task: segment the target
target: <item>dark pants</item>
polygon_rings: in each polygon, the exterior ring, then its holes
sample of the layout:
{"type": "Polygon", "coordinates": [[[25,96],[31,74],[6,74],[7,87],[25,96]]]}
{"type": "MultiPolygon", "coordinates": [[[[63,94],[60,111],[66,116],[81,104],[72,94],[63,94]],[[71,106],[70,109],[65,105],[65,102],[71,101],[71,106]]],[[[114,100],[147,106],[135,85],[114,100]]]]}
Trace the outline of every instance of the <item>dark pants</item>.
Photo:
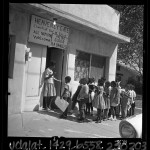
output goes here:
{"type": "Polygon", "coordinates": [[[71,110],[75,110],[74,109],[76,105],[77,102],[79,105],[79,101],[78,100],[74,100],[72,103],[71,110]]]}
{"type": "Polygon", "coordinates": [[[92,110],[93,112],[93,108],[92,103],[86,103],[86,113],[89,113],[89,115],[92,110]]]}
{"type": "Polygon", "coordinates": [[[131,104],[131,115],[134,115],[135,106],[135,102],[131,104]]]}
{"type": "Polygon", "coordinates": [[[82,100],[79,102],[79,106],[80,116],[81,119],[85,119],[85,109],[86,105],[82,100]]]}
{"type": "Polygon", "coordinates": [[[116,116],[116,107],[112,106],[111,107],[111,115],[113,115],[113,117],[116,116]]]}

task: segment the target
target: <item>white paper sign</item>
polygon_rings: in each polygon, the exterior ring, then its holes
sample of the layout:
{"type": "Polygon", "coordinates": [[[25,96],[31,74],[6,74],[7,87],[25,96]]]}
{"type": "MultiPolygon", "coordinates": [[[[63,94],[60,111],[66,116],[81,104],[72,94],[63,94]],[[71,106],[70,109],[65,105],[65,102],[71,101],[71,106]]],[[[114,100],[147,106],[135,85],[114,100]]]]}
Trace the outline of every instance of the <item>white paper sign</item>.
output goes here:
{"type": "Polygon", "coordinates": [[[56,25],[54,26],[52,21],[47,20],[40,17],[38,17],[34,15],[32,15],[30,30],[29,37],[29,41],[32,42],[44,45],[51,47],[54,47],[62,49],[66,49],[67,44],[68,42],[69,32],[69,28],[63,25],[56,23],[56,25]]]}

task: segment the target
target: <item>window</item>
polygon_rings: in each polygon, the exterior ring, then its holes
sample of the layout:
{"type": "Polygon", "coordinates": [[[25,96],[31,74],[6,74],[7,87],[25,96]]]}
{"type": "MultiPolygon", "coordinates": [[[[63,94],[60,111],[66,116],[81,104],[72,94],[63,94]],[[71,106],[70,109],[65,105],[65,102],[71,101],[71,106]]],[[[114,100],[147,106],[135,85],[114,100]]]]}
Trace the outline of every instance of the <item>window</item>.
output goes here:
{"type": "Polygon", "coordinates": [[[8,60],[8,76],[9,78],[13,78],[13,74],[14,64],[15,48],[16,42],[16,36],[12,35],[10,35],[9,38],[9,45],[8,60]]]}
{"type": "Polygon", "coordinates": [[[78,51],[76,52],[75,65],[74,80],[77,81],[78,81],[82,78],[88,78],[89,76],[90,59],[90,54],[89,54],[82,52],[78,51]]]}
{"type": "Polygon", "coordinates": [[[96,55],[91,54],[79,51],[76,51],[75,65],[74,78],[75,81],[79,81],[81,78],[85,78],[94,77],[96,81],[96,82],[102,77],[104,77],[105,67],[105,63],[106,59],[107,58],[96,55]]]}

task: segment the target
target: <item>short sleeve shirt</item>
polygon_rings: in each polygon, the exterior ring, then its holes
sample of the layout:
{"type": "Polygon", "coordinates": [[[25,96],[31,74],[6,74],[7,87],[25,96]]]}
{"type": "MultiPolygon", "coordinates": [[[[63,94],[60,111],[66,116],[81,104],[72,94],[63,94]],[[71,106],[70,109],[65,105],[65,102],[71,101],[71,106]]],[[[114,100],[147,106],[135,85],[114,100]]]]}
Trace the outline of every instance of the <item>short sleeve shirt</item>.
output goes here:
{"type": "MultiPolygon", "coordinates": [[[[48,67],[45,71],[45,77],[50,77],[48,76],[53,74],[53,71],[50,69],[48,67]]],[[[54,76],[52,76],[48,79],[46,79],[45,83],[46,81],[46,83],[50,83],[54,84],[54,76]]]]}

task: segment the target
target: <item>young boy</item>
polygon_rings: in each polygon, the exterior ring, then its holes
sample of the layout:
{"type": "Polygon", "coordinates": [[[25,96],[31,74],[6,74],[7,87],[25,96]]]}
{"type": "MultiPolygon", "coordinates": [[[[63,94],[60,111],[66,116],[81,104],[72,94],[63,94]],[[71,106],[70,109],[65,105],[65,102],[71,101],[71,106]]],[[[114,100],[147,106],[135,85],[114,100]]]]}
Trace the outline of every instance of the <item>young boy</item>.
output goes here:
{"type": "MultiPolygon", "coordinates": [[[[62,98],[68,102],[71,100],[72,93],[72,89],[70,85],[71,77],[70,76],[66,76],[65,79],[65,85],[63,93],[61,97],[64,97],[62,98]]],[[[67,118],[68,108],[68,106],[65,111],[60,115],[60,118],[66,119],[67,118]]]]}

